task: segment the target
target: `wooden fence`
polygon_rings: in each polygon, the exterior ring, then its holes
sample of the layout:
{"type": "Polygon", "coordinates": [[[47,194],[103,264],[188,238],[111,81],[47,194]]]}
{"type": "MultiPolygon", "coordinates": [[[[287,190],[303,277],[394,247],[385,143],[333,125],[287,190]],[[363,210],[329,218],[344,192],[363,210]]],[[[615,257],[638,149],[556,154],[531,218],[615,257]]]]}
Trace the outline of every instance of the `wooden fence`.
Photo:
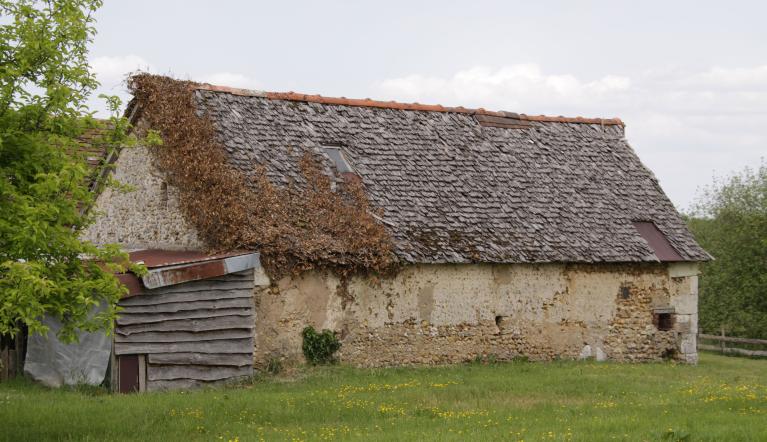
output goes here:
{"type": "Polygon", "coordinates": [[[767,340],[759,339],[732,337],[726,336],[723,329],[719,335],[706,334],[702,333],[698,334],[698,342],[697,349],[720,352],[724,354],[734,354],[748,356],[754,356],[767,357],[767,340]],[[702,341],[715,341],[719,344],[703,344],[702,341]],[[745,345],[750,348],[741,348],[745,345]],[[753,347],[762,348],[757,350],[753,347]]]}
{"type": "Polygon", "coordinates": [[[0,336],[0,382],[12,378],[21,374],[23,369],[23,358],[25,354],[25,345],[26,341],[24,331],[17,334],[15,338],[11,338],[7,336],[0,336]]]}

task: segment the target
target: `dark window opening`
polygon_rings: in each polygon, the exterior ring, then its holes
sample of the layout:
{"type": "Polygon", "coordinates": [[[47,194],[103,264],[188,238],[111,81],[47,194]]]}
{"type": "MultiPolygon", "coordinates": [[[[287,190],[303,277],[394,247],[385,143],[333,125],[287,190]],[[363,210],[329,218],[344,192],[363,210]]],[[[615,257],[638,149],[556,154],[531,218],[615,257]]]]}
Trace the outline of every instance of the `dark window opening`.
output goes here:
{"type": "Polygon", "coordinates": [[[497,315],[495,318],[496,330],[496,334],[500,334],[503,330],[505,325],[506,320],[506,316],[497,315]]]}
{"type": "Polygon", "coordinates": [[[347,173],[354,173],[354,171],[341,150],[340,146],[323,146],[323,150],[333,163],[334,166],[337,172],[342,174],[347,173]]]}
{"type": "Polygon", "coordinates": [[[626,286],[622,287],[621,288],[620,295],[622,299],[629,299],[630,297],[630,288],[626,286]]]}
{"type": "Polygon", "coordinates": [[[674,319],[672,313],[655,313],[655,324],[658,330],[663,331],[668,331],[673,329],[674,323],[674,319]]]}

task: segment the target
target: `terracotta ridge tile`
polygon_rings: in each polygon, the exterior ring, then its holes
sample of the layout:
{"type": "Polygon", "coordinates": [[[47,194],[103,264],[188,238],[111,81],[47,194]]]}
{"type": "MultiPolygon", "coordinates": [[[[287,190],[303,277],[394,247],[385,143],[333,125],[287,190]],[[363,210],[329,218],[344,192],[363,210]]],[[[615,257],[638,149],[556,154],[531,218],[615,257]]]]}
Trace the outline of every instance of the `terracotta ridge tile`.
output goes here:
{"type": "Polygon", "coordinates": [[[514,118],[527,121],[594,124],[609,125],[625,125],[620,118],[593,118],[535,115],[517,114],[500,111],[489,111],[482,108],[475,109],[460,107],[448,107],[437,104],[431,105],[416,103],[404,103],[393,101],[381,101],[369,99],[354,99],[343,97],[327,97],[317,94],[313,95],[290,92],[269,92],[207,84],[193,84],[192,89],[228,93],[233,95],[262,97],[274,100],[297,101],[325,104],[392,109],[471,114],[475,114],[514,118]]]}

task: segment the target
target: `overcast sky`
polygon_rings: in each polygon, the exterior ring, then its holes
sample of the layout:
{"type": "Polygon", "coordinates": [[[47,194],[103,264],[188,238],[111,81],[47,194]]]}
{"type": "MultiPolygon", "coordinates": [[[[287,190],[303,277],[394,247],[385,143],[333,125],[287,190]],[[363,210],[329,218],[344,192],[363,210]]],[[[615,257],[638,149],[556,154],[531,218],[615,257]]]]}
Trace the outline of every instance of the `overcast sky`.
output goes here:
{"type": "Polygon", "coordinates": [[[217,84],[274,91],[292,91],[325,95],[459,105],[532,114],[623,118],[628,138],[642,160],[654,171],[668,195],[679,209],[687,209],[699,186],[710,184],[713,176],[725,176],[746,166],[758,166],[767,149],[767,2],[679,1],[525,1],[304,1],[234,1],[108,0],[98,14],[97,35],[90,56],[104,92],[128,97],[122,83],[125,73],[139,69],[217,84]]]}

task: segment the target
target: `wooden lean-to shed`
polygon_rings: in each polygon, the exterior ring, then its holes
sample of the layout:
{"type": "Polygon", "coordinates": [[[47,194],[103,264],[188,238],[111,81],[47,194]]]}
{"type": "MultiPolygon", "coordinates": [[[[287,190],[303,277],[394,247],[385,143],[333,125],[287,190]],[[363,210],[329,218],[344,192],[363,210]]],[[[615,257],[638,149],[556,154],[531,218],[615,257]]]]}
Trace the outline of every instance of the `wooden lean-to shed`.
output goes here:
{"type": "Polygon", "coordinates": [[[200,252],[149,250],[130,253],[132,262],[143,262],[149,271],[141,279],[131,274],[120,275],[122,281],[129,287],[130,293],[118,303],[123,308],[115,325],[111,379],[113,388],[119,392],[146,391],[173,388],[186,388],[241,379],[252,375],[254,340],[254,307],[253,303],[254,269],[259,267],[258,253],[236,252],[210,256],[200,252]]]}

